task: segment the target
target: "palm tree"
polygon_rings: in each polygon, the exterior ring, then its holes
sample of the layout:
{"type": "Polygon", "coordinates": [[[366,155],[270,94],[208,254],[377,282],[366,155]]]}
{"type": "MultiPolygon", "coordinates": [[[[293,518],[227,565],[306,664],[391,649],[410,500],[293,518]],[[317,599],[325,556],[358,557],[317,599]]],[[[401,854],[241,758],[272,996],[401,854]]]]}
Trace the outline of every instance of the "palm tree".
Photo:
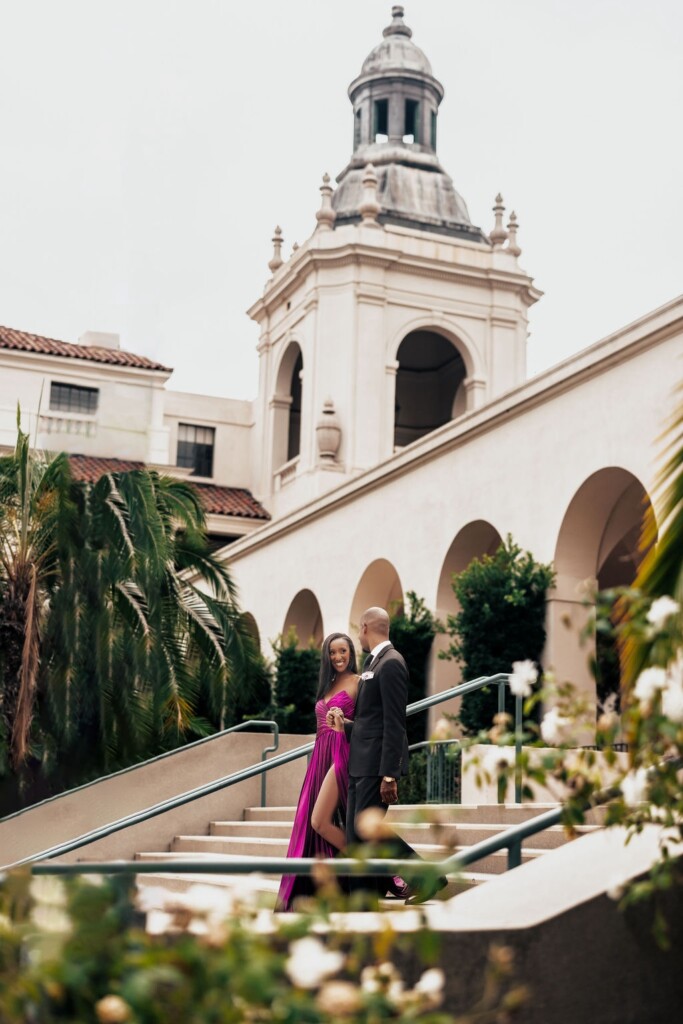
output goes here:
{"type": "Polygon", "coordinates": [[[0,666],[0,689],[4,729],[10,750],[9,767],[19,772],[31,749],[40,775],[50,780],[50,789],[59,789],[137,761],[220,727],[226,718],[228,693],[234,693],[256,658],[253,642],[242,621],[229,571],[210,553],[205,534],[205,517],[199,494],[192,485],[145,470],[104,475],[94,486],[72,480],[67,456],[62,455],[50,462],[30,450],[27,436],[20,431],[15,454],[0,462],[2,562],[0,569],[0,644],[7,652],[0,666]]]}
{"type": "Polygon", "coordinates": [[[67,525],[70,514],[70,475],[67,456],[61,455],[50,462],[30,450],[29,437],[21,429],[18,413],[18,435],[14,453],[0,459],[0,734],[4,740],[5,766],[16,770],[26,759],[37,690],[42,632],[45,618],[45,607],[54,581],[52,575],[58,524],[67,525]]]}

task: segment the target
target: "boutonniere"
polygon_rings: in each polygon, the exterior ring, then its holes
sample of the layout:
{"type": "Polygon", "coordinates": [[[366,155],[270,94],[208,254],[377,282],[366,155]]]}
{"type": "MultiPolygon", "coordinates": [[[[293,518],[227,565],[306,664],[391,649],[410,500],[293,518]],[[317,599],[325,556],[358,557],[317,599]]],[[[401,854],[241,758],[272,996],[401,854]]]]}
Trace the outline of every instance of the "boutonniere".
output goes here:
{"type": "Polygon", "coordinates": [[[374,673],[371,671],[366,671],[361,674],[360,680],[365,681],[374,677],[374,673]]]}

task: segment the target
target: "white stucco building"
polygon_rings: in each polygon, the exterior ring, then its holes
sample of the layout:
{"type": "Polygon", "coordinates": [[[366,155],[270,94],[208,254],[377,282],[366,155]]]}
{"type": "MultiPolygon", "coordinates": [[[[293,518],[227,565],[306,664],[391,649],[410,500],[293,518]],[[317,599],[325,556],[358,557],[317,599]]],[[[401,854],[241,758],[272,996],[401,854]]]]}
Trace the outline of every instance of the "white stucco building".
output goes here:
{"type": "MultiPolygon", "coordinates": [[[[303,642],[355,625],[364,606],[397,601],[414,589],[438,615],[455,610],[450,576],[509,534],[540,561],[554,561],[558,582],[550,598],[545,664],[590,689],[586,648],[579,648],[578,631],[585,618],[583,583],[593,577],[603,586],[631,582],[638,564],[638,526],[656,477],[659,438],[674,404],[673,388],[683,369],[683,295],[528,381],[525,375],[529,310],[543,296],[524,267],[515,218],[497,196],[490,234],[471,223],[466,205],[437,158],[438,110],[444,91],[395,5],[390,24],[350,85],[355,148],[335,185],[323,178],[316,230],[285,260],[277,228],[268,283],[248,313],[258,325],[259,393],[253,404],[168,391],[170,369],[120,350],[116,337],[87,334],[78,345],[0,328],[0,446],[13,444],[16,403],[37,427],[38,445],[71,451],[81,474],[102,472],[102,459],[129,460],[193,475],[205,494],[212,536],[233,541],[224,549],[246,610],[254,616],[264,645],[292,624],[303,642]]],[[[437,689],[458,680],[455,666],[434,659],[431,685],[437,689]]]]}

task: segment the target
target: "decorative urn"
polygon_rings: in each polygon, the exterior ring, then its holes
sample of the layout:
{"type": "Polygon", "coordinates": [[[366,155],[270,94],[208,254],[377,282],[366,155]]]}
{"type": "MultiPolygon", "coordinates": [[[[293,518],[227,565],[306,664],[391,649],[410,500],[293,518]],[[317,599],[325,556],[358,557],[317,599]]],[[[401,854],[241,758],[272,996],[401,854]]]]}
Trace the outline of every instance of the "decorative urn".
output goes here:
{"type": "Polygon", "coordinates": [[[325,462],[332,462],[336,460],[340,445],[342,432],[338,417],[336,413],[332,399],[328,398],[324,403],[321,417],[318,422],[316,428],[317,443],[320,459],[325,462]]]}

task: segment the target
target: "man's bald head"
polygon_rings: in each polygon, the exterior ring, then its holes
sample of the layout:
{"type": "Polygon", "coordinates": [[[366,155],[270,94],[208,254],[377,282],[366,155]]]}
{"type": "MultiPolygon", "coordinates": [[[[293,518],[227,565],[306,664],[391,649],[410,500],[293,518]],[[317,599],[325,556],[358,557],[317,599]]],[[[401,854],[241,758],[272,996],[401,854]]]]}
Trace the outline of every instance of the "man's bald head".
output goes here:
{"type": "Polygon", "coordinates": [[[369,645],[366,649],[371,650],[376,644],[388,639],[390,623],[388,614],[385,609],[378,607],[371,607],[362,613],[360,621],[361,640],[365,632],[369,645]]]}

